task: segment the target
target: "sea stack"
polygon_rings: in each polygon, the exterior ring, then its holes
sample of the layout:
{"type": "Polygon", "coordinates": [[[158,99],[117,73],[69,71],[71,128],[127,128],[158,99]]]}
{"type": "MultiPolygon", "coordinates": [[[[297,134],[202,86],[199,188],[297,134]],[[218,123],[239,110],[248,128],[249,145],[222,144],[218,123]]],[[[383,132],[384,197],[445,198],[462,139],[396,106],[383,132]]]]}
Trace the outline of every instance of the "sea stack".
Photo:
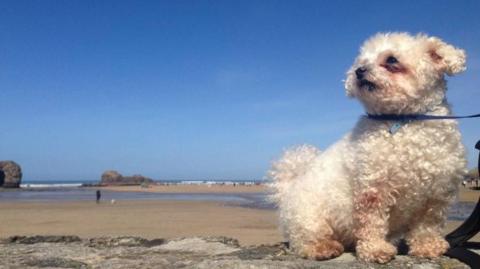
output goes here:
{"type": "Polygon", "coordinates": [[[151,183],[154,181],[153,180],[147,177],[140,175],[127,176],[123,176],[118,172],[114,170],[108,170],[103,173],[101,177],[100,185],[138,185],[151,183]]]}
{"type": "Polygon", "coordinates": [[[13,161],[0,161],[0,187],[9,188],[17,188],[20,186],[22,175],[22,173],[20,165],[19,165],[13,161]]]}

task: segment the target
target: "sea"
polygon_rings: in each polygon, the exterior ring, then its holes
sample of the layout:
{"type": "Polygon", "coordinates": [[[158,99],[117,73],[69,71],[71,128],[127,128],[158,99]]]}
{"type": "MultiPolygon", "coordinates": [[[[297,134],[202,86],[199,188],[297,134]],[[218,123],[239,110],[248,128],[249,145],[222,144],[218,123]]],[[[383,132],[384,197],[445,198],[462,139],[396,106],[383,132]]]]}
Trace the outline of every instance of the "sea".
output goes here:
{"type": "MultiPolygon", "coordinates": [[[[3,189],[0,193],[0,202],[50,202],[73,201],[95,201],[96,197],[96,191],[95,187],[90,187],[86,188],[83,186],[94,186],[99,180],[86,180],[82,181],[23,181],[19,189],[3,189]]],[[[226,205],[246,207],[272,210],[276,207],[266,199],[266,193],[158,193],[136,192],[120,192],[105,190],[101,190],[101,200],[106,201],[137,200],[160,200],[209,201],[222,202],[226,205]]],[[[218,180],[172,180],[170,181],[156,181],[165,184],[190,185],[211,185],[215,184],[228,185],[251,185],[260,183],[263,181],[247,180],[226,181],[218,180]]]]}
{"type": "MultiPolygon", "coordinates": [[[[96,184],[99,180],[86,180],[82,181],[23,181],[20,189],[4,189],[0,191],[0,202],[51,202],[74,201],[95,201],[96,197],[96,189],[93,187],[86,188],[82,186],[96,184]]],[[[167,200],[190,201],[208,201],[221,202],[228,206],[236,206],[254,208],[268,210],[276,210],[275,205],[268,201],[266,193],[158,193],[136,192],[120,192],[101,190],[101,200],[108,201],[135,200],[167,200]]],[[[448,220],[464,220],[468,218],[475,208],[476,204],[471,202],[456,202],[451,206],[448,216],[448,220]]],[[[193,180],[183,181],[158,181],[165,184],[222,184],[227,185],[240,184],[249,185],[261,183],[263,181],[241,180],[236,181],[208,180],[193,180]]]]}

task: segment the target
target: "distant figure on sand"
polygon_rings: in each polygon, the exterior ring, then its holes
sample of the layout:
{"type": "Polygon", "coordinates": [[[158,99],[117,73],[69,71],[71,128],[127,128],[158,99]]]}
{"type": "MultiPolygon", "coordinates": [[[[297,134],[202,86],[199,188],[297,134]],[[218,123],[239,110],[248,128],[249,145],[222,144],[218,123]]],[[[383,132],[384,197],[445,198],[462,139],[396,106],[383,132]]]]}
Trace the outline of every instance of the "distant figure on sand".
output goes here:
{"type": "Polygon", "coordinates": [[[101,198],[101,194],[100,190],[97,190],[96,193],[96,203],[98,204],[99,203],[101,198]]]}

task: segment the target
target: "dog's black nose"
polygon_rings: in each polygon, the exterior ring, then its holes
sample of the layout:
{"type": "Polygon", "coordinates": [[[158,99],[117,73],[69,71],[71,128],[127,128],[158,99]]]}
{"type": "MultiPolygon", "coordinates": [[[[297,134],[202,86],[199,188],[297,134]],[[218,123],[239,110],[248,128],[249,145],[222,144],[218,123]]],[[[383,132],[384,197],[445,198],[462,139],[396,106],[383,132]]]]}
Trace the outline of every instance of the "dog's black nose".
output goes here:
{"type": "Polygon", "coordinates": [[[356,69],[355,72],[357,79],[359,79],[359,80],[364,78],[364,74],[367,70],[367,69],[363,67],[360,67],[356,69]]]}

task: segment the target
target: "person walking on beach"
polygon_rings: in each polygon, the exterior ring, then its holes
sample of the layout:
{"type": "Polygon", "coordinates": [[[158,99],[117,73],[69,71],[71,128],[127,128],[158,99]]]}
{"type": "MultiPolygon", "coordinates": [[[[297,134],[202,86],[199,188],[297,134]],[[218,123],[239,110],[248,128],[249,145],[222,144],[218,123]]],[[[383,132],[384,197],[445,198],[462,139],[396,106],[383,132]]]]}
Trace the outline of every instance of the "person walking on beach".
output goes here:
{"type": "Polygon", "coordinates": [[[96,193],[96,203],[98,204],[99,203],[101,198],[101,194],[100,190],[97,190],[96,193]]]}

